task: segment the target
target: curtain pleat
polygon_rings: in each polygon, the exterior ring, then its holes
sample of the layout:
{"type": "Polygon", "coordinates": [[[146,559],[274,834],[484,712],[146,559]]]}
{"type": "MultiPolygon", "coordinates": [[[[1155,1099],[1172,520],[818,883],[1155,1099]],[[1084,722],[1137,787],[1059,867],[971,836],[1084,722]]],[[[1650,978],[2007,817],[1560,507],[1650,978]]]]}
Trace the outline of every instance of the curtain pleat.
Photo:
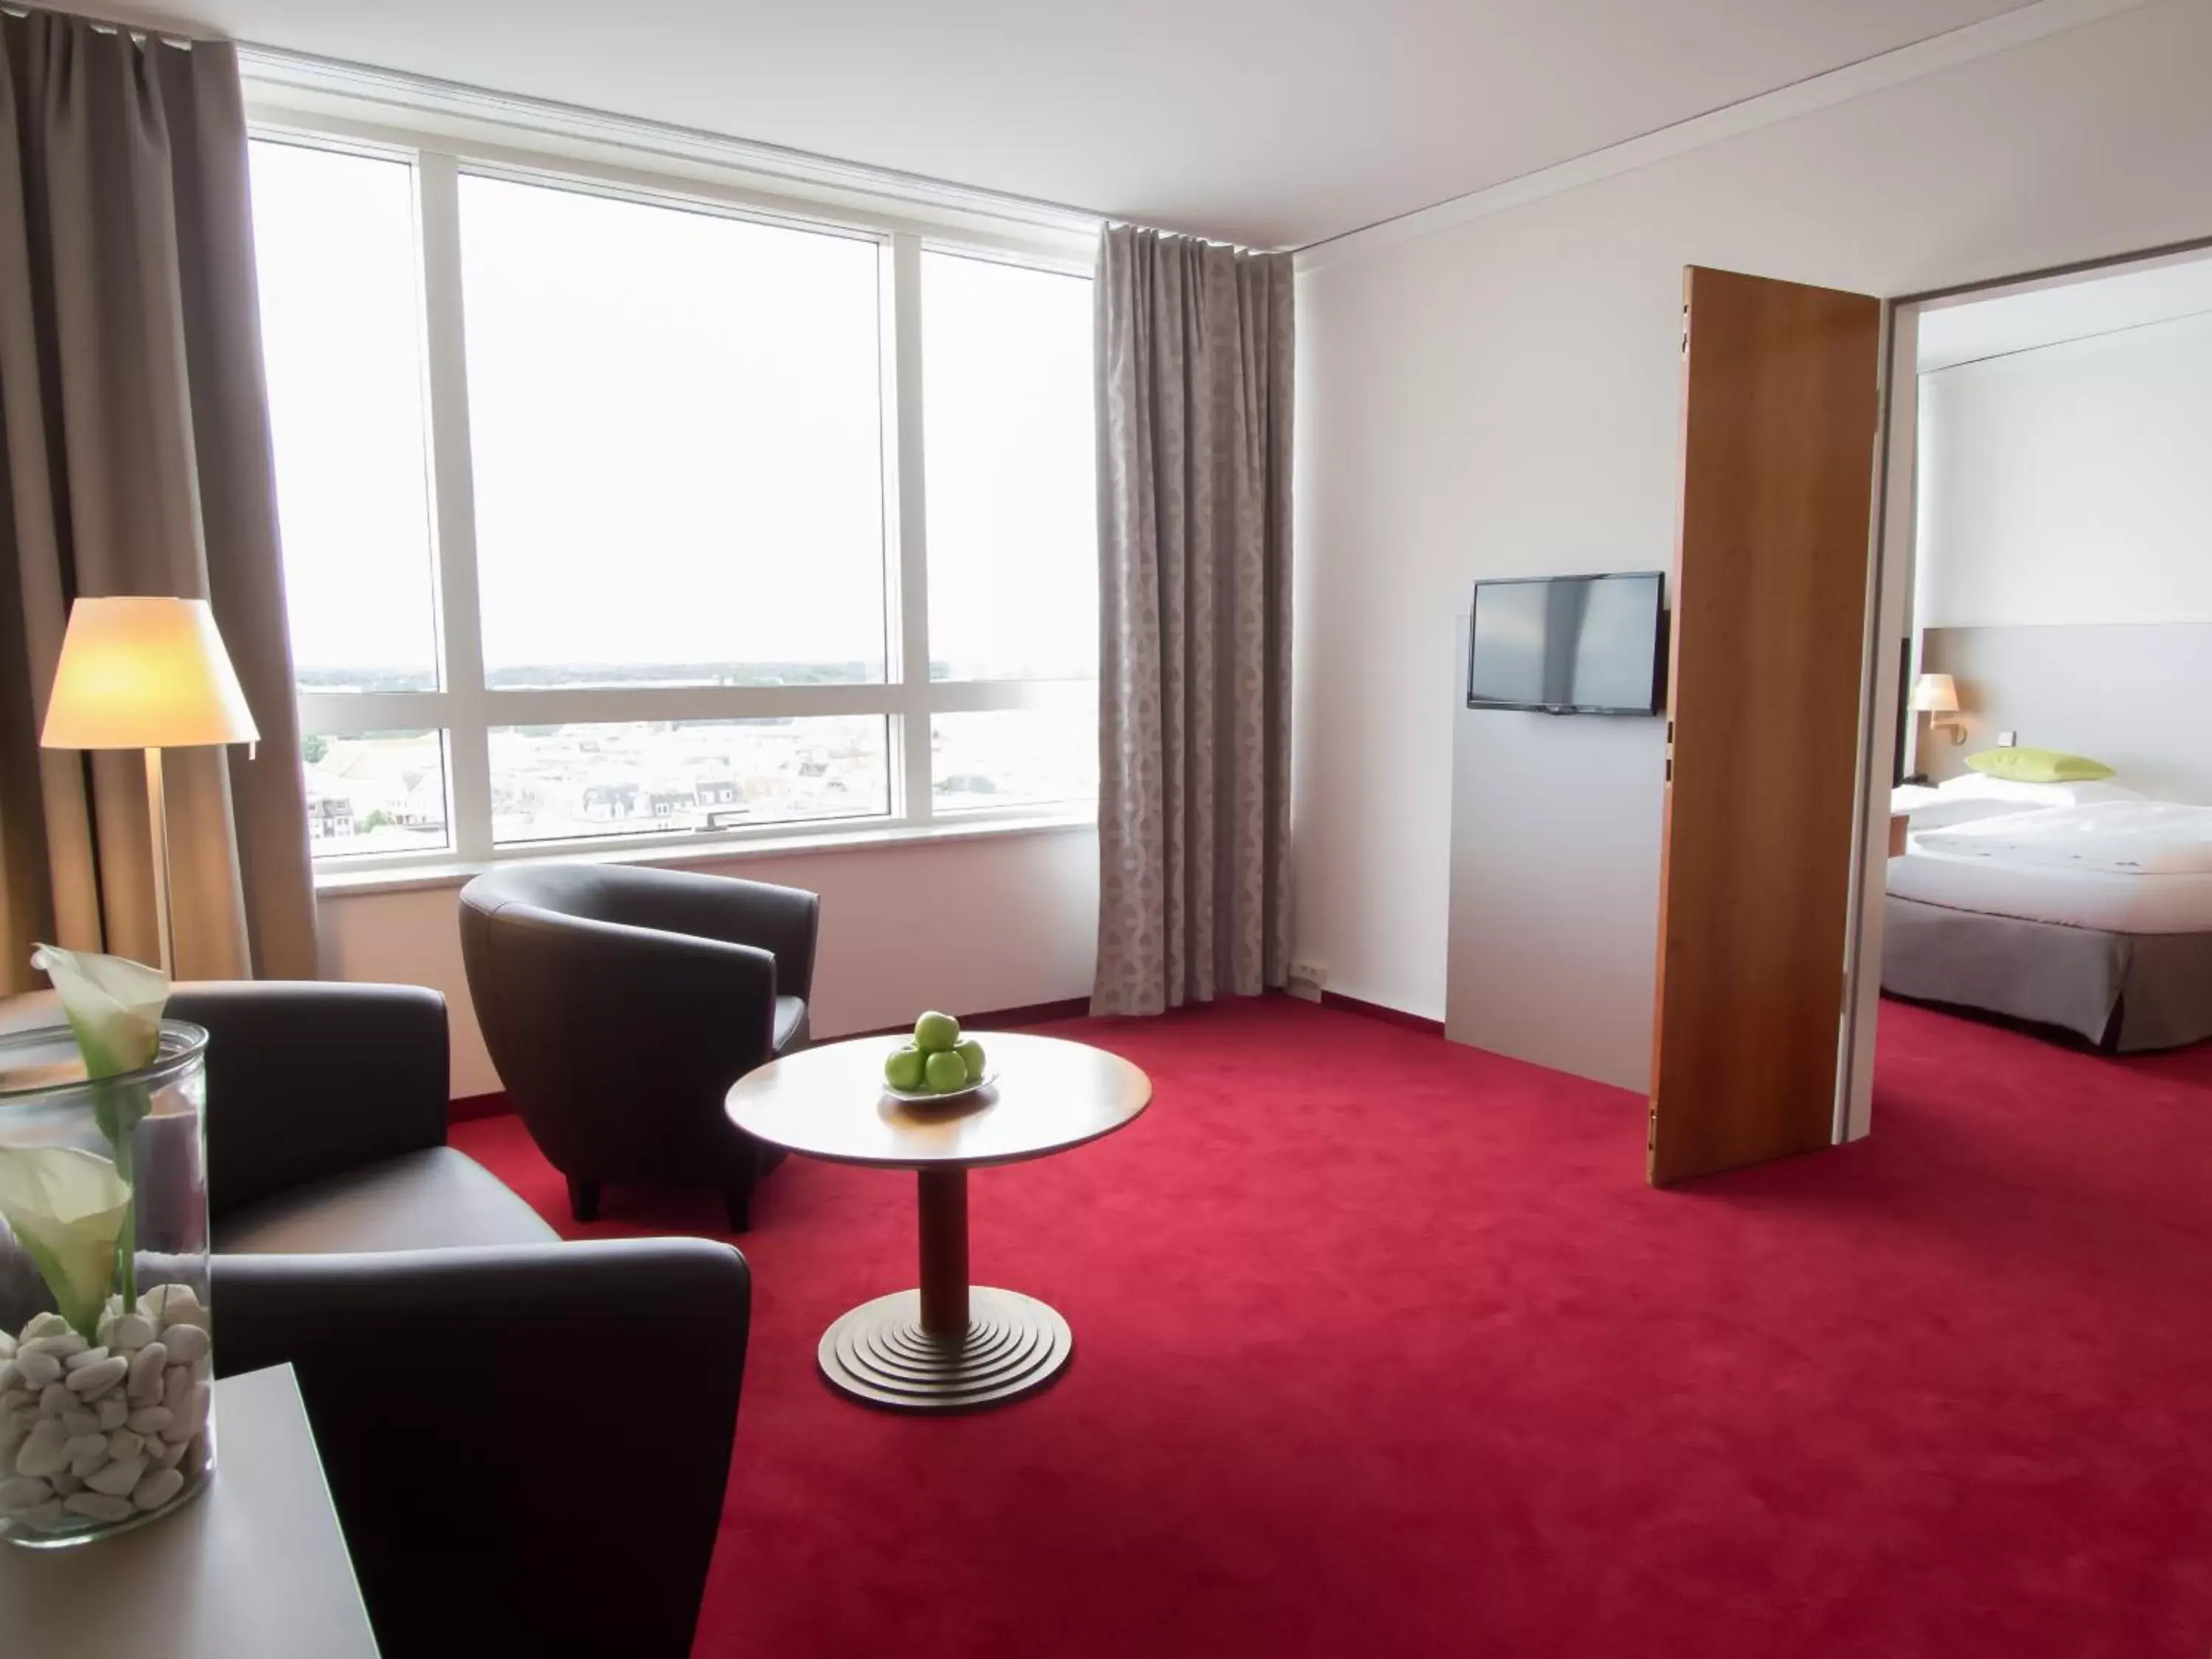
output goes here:
{"type": "Polygon", "coordinates": [[[1094,1012],[1146,1014],[1224,992],[1248,995],[1285,982],[1288,969],[1292,279],[1290,258],[1117,225],[1103,233],[1097,282],[1101,592],[1101,902],[1094,1012]]]}
{"type": "Polygon", "coordinates": [[[40,751],[36,743],[70,603],[78,595],[158,594],[209,599],[263,736],[258,754],[205,748],[165,752],[178,976],[307,977],[317,972],[313,902],[254,284],[246,128],[234,50],[226,43],[148,40],[60,15],[0,13],[0,581],[21,597],[0,674],[0,990],[28,987],[27,946],[36,938],[155,960],[157,947],[143,763],[137,752],[40,751]]]}

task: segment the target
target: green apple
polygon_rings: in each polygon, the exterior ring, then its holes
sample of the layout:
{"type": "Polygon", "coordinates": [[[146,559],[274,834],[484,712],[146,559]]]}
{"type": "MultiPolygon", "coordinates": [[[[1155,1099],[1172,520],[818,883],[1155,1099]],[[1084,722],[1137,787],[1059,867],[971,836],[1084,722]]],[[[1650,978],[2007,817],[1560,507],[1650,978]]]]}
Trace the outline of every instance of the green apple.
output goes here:
{"type": "Polygon", "coordinates": [[[933,1054],[952,1049],[961,1038],[958,1023],[952,1016],[931,1010],[917,1018],[915,1028],[915,1045],[926,1054],[933,1054]]]}
{"type": "Polygon", "coordinates": [[[965,1088],[969,1080],[966,1063],[961,1055],[948,1049],[928,1054],[924,1067],[924,1075],[927,1086],[932,1091],[940,1094],[954,1092],[965,1088]]]}
{"type": "Polygon", "coordinates": [[[923,1087],[926,1056],[915,1045],[908,1044],[896,1048],[886,1057],[884,1066],[884,1074],[886,1084],[891,1088],[903,1092],[917,1092],[923,1087]]]}
{"type": "Polygon", "coordinates": [[[963,1037],[956,1044],[953,1051],[965,1061],[968,1083],[972,1085],[980,1081],[985,1074],[986,1059],[982,1045],[973,1037],[963,1037]]]}

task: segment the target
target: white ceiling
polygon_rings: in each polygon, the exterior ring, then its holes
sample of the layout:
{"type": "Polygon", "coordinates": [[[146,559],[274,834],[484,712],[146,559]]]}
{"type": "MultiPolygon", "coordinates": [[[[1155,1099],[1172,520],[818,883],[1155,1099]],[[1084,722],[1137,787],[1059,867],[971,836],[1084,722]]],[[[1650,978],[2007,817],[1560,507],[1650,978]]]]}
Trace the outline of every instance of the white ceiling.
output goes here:
{"type": "Polygon", "coordinates": [[[1926,309],[1919,319],[1917,344],[1917,369],[1924,374],[1961,364],[2212,312],[2212,254],[2202,253],[2087,276],[1992,298],[1926,309]]]}
{"type": "Polygon", "coordinates": [[[2019,0],[88,0],[85,9],[221,32],[235,39],[715,131],[1267,247],[1303,245],[1500,182],[1777,88],[2012,9],[2019,0]]]}

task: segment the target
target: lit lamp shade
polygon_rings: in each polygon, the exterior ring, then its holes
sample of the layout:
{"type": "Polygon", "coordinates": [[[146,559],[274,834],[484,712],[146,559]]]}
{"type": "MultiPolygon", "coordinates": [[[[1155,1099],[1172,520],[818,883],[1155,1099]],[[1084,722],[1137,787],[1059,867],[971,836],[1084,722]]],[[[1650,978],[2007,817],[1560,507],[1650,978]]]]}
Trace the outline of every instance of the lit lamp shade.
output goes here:
{"type": "Polygon", "coordinates": [[[1923,673],[1917,677],[1911,694],[1910,705],[1912,710],[1927,713],[1956,713],[1960,708],[1954,677],[1944,673],[1923,673]]]}
{"type": "Polygon", "coordinates": [[[161,597],[79,598],[70,612],[41,737],[43,747],[78,750],[177,748],[257,741],[259,736],[210,608],[205,601],[161,597]]]}

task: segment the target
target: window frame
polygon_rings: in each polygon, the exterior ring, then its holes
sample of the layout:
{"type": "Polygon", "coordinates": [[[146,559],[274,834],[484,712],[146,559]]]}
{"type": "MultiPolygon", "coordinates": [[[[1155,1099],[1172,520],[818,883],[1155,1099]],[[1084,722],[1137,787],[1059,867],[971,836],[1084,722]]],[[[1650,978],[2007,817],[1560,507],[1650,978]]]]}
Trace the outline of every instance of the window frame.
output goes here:
{"type": "Polygon", "coordinates": [[[511,147],[516,134],[422,131],[267,103],[248,91],[251,138],[397,161],[412,168],[438,689],[392,693],[295,690],[301,732],[336,738],[405,728],[441,731],[445,757],[448,845],[435,849],[314,855],[318,885],[357,887],[384,873],[396,884],[447,869],[562,857],[708,859],[762,843],[778,851],[1095,823],[1096,800],[935,811],[932,764],[932,719],[939,714],[1096,707],[1097,678],[936,681],[930,678],[922,367],[921,258],[927,251],[1093,280],[1092,234],[1057,225],[997,224],[965,211],[927,211],[837,189],[794,196],[787,185],[766,189],[736,170],[672,155],[641,170],[633,157],[542,135],[551,153],[511,147]],[[467,173],[873,242],[879,254],[885,678],[880,684],[489,689],[483,660],[462,281],[459,180],[467,173]],[[489,732],[506,726],[841,714],[884,718],[890,807],[885,815],[767,823],[737,829],[634,833],[495,845],[489,732]]]}

